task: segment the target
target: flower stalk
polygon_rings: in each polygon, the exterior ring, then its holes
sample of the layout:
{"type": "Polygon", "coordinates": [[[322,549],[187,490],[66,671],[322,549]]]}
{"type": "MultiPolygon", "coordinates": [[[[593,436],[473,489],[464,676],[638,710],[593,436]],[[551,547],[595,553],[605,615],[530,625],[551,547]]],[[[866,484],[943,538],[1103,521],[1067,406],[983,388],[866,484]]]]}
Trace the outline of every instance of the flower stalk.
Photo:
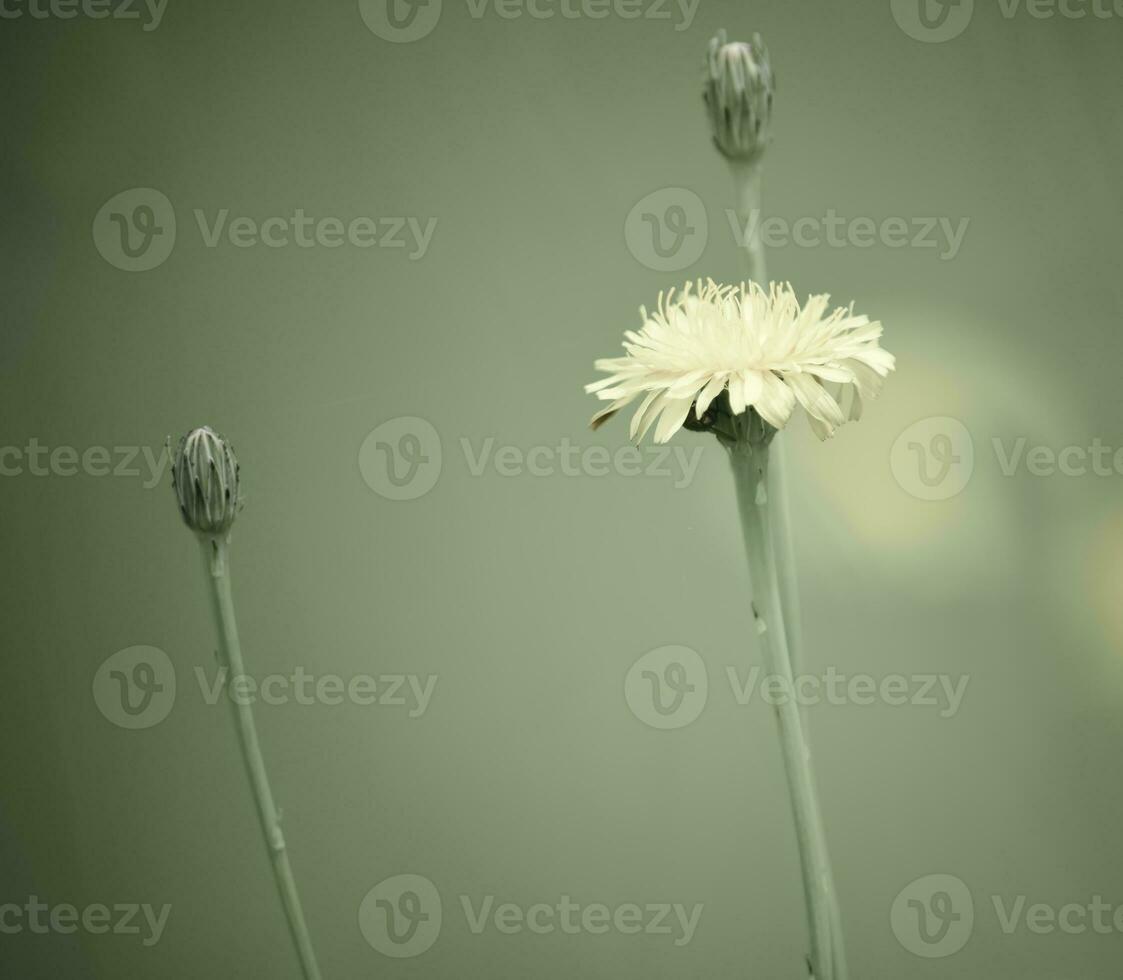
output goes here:
{"type": "MultiPolygon", "coordinates": [[[[760,606],[754,605],[757,625],[771,669],[793,687],[803,665],[803,637],[783,433],[778,432],[752,446],[743,441],[730,445],[754,592],[760,597],[760,606]]],[[[763,201],[763,158],[770,139],[775,80],[768,51],[758,34],[748,43],[727,43],[724,32],[719,32],[709,45],[704,97],[710,112],[715,145],[728,162],[734,183],[736,212],[743,239],[739,242],[747,280],[768,283],[765,252],[761,234],[763,201]]],[[[814,785],[805,712],[792,698],[776,712],[797,833],[811,941],[810,971],[815,980],[845,980],[846,970],[840,919],[814,785]]]]}
{"type": "MultiPolygon", "coordinates": [[[[255,801],[261,830],[266,844],[289,930],[305,980],[322,980],[304,916],[283,833],[280,825],[281,815],[275,804],[258,738],[251,706],[245,699],[230,699],[239,745],[255,801]]],[[[227,679],[244,676],[245,672],[234,609],[229,570],[229,539],[201,540],[210,589],[213,611],[220,638],[220,666],[227,668],[227,679]]]]}
{"type": "MultiPolygon", "coordinates": [[[[774,504],[774,519],[772,523],[773,546],[776,556],[781,606],[787,628],[791,660],[797,676],[802,669],[803,659],[802,623],[790,512],[790,494],[788,488],[786,455],[783,442],[783,432],[773,442],[769,492],[774,504]]],[[[734,182],[738,216],[744,239],[741,243],[746,279],[760,283],[767,283],[766,257],[760,231],[762,202],[762,165],[760,155],[749,161],[730,158],[729,163],[734,182]]]]}
{"type": "Polygon", "coordinates": [[[781,597],[775,550],[774,509],[769,498],[770,440],[741,438],[732,443],[722,440],[729,451],[754,597],[752,610],[768,672],[781,678],[788,695],[775,709],[800,859],[811,946],[809,969],[814,980],[846,980],[847,974],[838,905],[816,789],[804,717],[795,698],[796,678],[781,597]]]}
{"type": "MultiPolygon", "coordinates": [[[[215,432],[205,427],[191,431],[179,444],[173,466],[173,483],[183,520],[199,539],[219,638],[219,663],[226,671],[226,682],[245,675],[230,580],[230,531],[241,504],[239,467],[231,446],[215,432]]],[[[281,814],[274,802],[250,704],[243,699],[231,698],[235,729],[288,927],[300,964],[304,980],[322,980],[304,916],[281,827],[281,814]]]]}
{"type": "MultiPolygon", "coordinates": [[[[740,244],[746,278],[763,286],[768,283],[765,252],[761,234],[763,159],[770,142],[776,79],[767,47],[759,34],[754,34],[749,42],[729,42],[723,29],[709,42],[703,76],[703,100],[707,109],[713,142],[730,167],[735,191],[735,208],[742,237],[740,244]]],[[[777,442],[772,455],[770,494],[776,503],[773,542],[777,561],[781,604],[787,625],[791,657],[797,673],[802,665],[802,626],[790,515],[787,468],[783,447],[777,442]]]]}

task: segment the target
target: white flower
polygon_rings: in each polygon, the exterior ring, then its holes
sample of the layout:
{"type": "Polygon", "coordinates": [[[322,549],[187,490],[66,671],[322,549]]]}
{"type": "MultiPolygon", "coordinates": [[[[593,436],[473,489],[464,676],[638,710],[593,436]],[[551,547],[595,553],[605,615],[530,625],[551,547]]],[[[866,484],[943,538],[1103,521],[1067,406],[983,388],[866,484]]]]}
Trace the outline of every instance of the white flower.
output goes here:
{"type": "Polygon", "coordinates": [[[699,421],[720,393],[727,390],[729,411],[739,416],[749,407],[776,430],[785,426],[797,403],[803,407],[817,436],[827,439],[844,420],[860,418],[862,401],[876,396],[895,358],[877,344],[883,326],[844,307],[827,313],[829,295],[812,295],[802,307],[789,284],[772,283],[767,293],[756,283],[722,287],[711,280],[659,295],[658,309],[650,315],[641,307],[643,326],[639,332],[626,331],[625,357],[597,360],[594,367],[611,375],[586,386],[586,390],[611,404],[591,420],[594,428],[637,398],[643,398],[631,422],[630,437],[641,438],[656,421],[655,442],[664,443],[684,425],[691,410],[699,421]]]}

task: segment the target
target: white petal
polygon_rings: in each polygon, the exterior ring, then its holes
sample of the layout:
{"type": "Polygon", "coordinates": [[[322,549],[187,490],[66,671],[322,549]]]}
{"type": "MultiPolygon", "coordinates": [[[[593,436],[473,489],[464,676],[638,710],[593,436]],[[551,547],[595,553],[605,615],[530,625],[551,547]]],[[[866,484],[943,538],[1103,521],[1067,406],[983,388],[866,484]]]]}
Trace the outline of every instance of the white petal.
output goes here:
{"type": "MultiPolygon", "coordinates": [[[[589,392],[608,404],[621,405],[642,397],[631,423],[632,436],[641,438],[654,425],[659,442],[668,439],[687,419],[691,402],[700,418],[726,389],[731,408],[739,414],[752,405],[768,423],[778,428],[786,424],[796,404],[802,404],[818,435],[825,436],[844,420],[860,417],[863,403],[877,394],[885,377],[895,368],[895,359],[878,345],[883,326],[847,307],[830,308],[827,295],[812,295],[801,303],[789,283],[772,283],[766,289],[753,282],[732,287],[701,280],[660,294],[655,311],[641,310],[642,328],[625,332],[624,356],[598,360],[595,367],[607,375],[587,386],[589,392]]],[[[610,406],[597,414],[597,422],[608,417],[614,409],[610,406]]]]}
{"type": "Polygon", "coordinates": [[[831,430],[845,421],[843,414],[834,398],[808,373],[796,373],[786,376],[785,380],[792,389],[800,403],[809,416],[826,424],[831,430]]]}
{"type": "Polygon", "coordinates": [[[605,421],[633,400],[635,395],[619,399],[595,414],[590,421],[590,428],[596,430],[605,421]]]}
{"type": "Polygon", "coordinates": [[[639,413],[634,421],[636,433],[633,437],[638,440],[642,439],[661,412],[667,400],[664,392],[659,392],[654,399],[649,402],[641,417],[639,413]]]}
{"type": "Polygon", "coordinates": [[[681,428],[693,403],[693,399],[679,399],[677,400],[668,400],[663,409],[654,437],[656,443],[665,443],[681,428]]]}
{"type": "Polygon", "coordinates": [[[787,423],[795,406],[795,397],[791,389],[772,373],[762,373],[763,389],[760,397],[755,404],[756,410],[761,417],[775,428],[780,429],[787,423]]]}
{"type": "Polygon", "coordinates": [[[825,423],[816,418],[808,413],[806,416],[809,422],[811,429],[820,441],[824,441],[834,435],[834,429],[825,423]]]}
{"type": "MultiPolygon", "coordinates": [[[[637,439],[637,433],[648,411],[655,399],[659,397],[660,393],[657,389],[648,393],[635,413],[631,421],[629,431],[629,437],[634,440],[637,439]]],[[[644,432],[651,423],[649,421],[643,428],[644,432]]],[[[643,438],[641,434],[638,438],[643,438]]]]}
{"type": "Polygon", "coordinates": [[[803,368],[806,372],[816,376],[821,380],[848,383],[853,381],[853,372],[844,366],[837,363],[830,365],[814,365],[803,368]]]}
{"type": "Polygon", "coordinates": [[[746,402],[744,394],[744,383],[741,374],[735,374],[730,376],[728,383],[730,407],[733,414],[738,415],[742,414],[746,407],[746,402]]]}
{"type": "Polygon", "coordinates": [[[745,371],[741,373],[744,400],[747,405],[754,405],[760,397],[763,391],[764,382],[761,372],[755,371],[745,371]]]}
{"type": "Polygon", "coordinates": [[[845,362],[854,374],[854,385],[858,392],[863,398],[872,399],[878,395],[884,383],[884,379],[872,368],[860,361],[852,359],[845,362]]]}
{"type": "Polygon", "coordinates": [[[710,373],[704,370],[697,370],[689,373],[677,379],[668,386],[667,392],[670,397],[675,399],[689,397],[692,401],[700,387],[707,378],[710,373]]]}
{"type": "Polygon", "coordinates": [[[725,386],[726,382],[726,378],[724,374],[718,374],[711,379],[702,390],[697,399],[696,416],[700,419],[712,402],[720,393],[725,386]]]}

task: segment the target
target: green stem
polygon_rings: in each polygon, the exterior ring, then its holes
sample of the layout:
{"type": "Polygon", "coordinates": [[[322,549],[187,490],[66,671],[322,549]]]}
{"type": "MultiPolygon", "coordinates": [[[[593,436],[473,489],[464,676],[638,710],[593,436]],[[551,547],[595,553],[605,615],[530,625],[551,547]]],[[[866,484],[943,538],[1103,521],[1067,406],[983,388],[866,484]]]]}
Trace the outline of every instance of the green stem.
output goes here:
{"type": "MultiPolygon", "coordinates": [[[[802,626],[798,581],[795,569],[794,540],[791,528],[786,456],[782,442],[784,433],[779,432],[773,440],[769,495],[775,503],[772,525],[772,540],[778,568],[780,599],[788,632],[789,649],[794,671],[798,676],[804,663],[802,626]]],[[[765,251],[760,231],[763,219],[762,202],[763,159],[759,156],[752,161],[729,160],[735,188],[737,217],[745,239],[738,242],[743,254],[746,278],[768,289],[765,251]]]]}
{"type": "Polygon", "coordinates": [[[735,187],[737,216],[739,220],[739,229],[745,237],[737,243],[743,251],[747,277],[767,290],[768,286],[764,248],[761,236],[762,212],[762,179],[763,173],[761,157],[750,162],[735,160],[729,161],[735,187]]]}
{"type": "MultiPolygon", "coordinates": [[[[243,699],[231,699],[238,739],[257,808],[260,825],[270,858],[289,929],[305,980],[320,980],[321,976],[305,921],[280,824],[280,815],[274,803],[260,747],[250,704],[243,699]]],[[[227,538],[203,538],[202,543],[220,641],[221,665],[227,668],[227,682],[245,674],[234,610],[229,571],[229,543],[227,538]]]]}
{"type": "Polygon", "coordinates": [[[768,493],[769,447],[739,443],[729,448],[754,596],[753,612],[767,670],[782,679],[786,695],[775,709],[800,859],[811,946],[810,967],[814,980],[843,980],[847,977],[839,914],[802,711],[797,704],[795,682],[777,576],[768,493]]]}
{"type": "Polygon", "coordinates": [[[790,515],[790,498],[787,475],[786,448],[784,433],[780,432],[774,437],[771,449],[772,459],[769,469],[769,497],[773,502],[771,528],[771,535],[778,571],[780,600],[787,632],[790,658],[796,677],[801,674],[805,662],[804,653],[800,599],[790,515]]]}

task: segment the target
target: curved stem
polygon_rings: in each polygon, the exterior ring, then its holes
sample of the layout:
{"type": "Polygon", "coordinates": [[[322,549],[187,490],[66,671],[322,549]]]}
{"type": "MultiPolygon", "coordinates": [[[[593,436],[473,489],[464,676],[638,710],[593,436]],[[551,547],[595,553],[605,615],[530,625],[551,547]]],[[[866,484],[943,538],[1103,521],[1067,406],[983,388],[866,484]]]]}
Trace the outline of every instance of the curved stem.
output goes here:
{"type": "Polygon", "coordinates": [[[845,980],[847,975],[837,902],[802,713],[796,701],[795,676],[791,660],[770,529],[770,506],[768,494],[769,449],[740,443],[732,447],[730,453],[754,597],[753,611],[767,670],[782,679],[785,695],[775,709],[799,852],[811,943],[810,967],[814,980],[845,980]]]}
{"type": "MultiPolygon", "coordinates": [[[[305,980],[320,980],[321,976],[305,921],[280,824],[280,814],[275,806],[260,747],[250,704],[243,699],[232,699],[233,713],[240,746],[255,801],[261,828],[269,854],[289,929],[300,963],[305,980]]],[[[205,562],[211,587],[212,605],[220,638],[220,659],[228,671],[226,681],[245,675],[235,616],[230,581],[228,539],[202,539],[205,562]]]]}

